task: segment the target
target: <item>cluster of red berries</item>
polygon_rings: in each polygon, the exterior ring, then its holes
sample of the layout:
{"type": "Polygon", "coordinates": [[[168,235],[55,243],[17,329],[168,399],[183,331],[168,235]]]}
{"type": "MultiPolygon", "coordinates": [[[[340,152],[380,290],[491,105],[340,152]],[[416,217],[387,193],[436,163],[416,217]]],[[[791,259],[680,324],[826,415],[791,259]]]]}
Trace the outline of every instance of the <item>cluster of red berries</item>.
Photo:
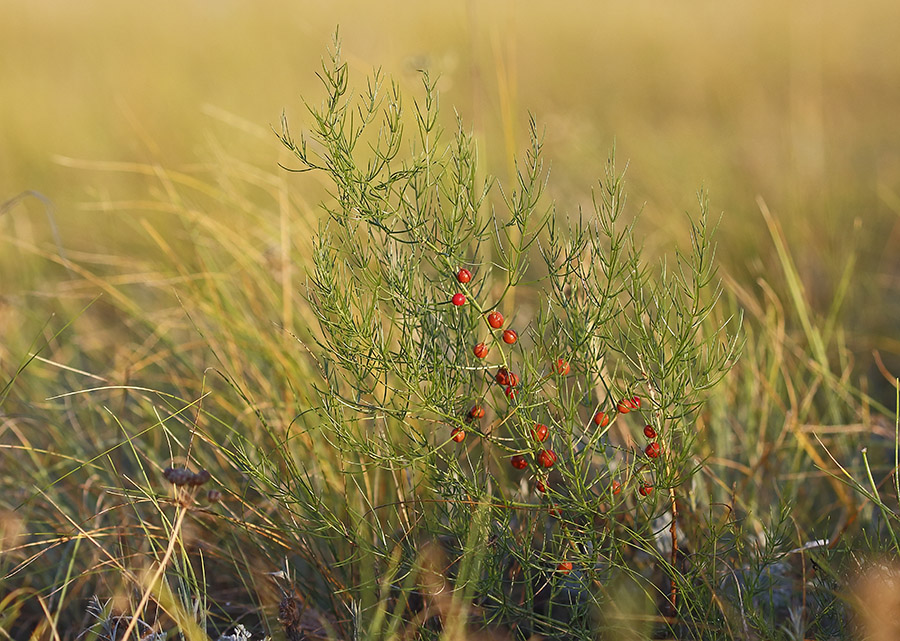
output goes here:
{"type": "MultiPolygon", "coordinates": [[[[519,376],[505,367],[500,367],[494,376],[495,382],[502,387],[507,398],[511,400],[516,400],[520,380],[519,376]]],[[[544,468],[550,468],[557,462],[557,455],[552,449],[547,448],[540,450],[535,459],[536,463],[544,468]]],[[[485,320],[491,329],[496,330],[503,328],[505,320],[500,311],[492,310],[486,314],[485,320]]],[[[546,425],[536,423],[531,434],[538,443],[544,443],[549,437],[549,431],[546,425]]],[[[570,373],[570,365],[565,359],[559,358],[553,364],[553,369],[558,375],[565,376],[570,373]]],[[[501,337],[504,343],[512,345],[518,342],[518,333],[509,327],[502,331],[501,337]]],[[[490,349],[485,342],[480,342],[473,346],[473,352],[476,358],[483,359],[487,357],[490,349]]],[[[523,454],[515,454],[510,459],[510,464],[517,469],[524,469],[528,467],[528,461],[523,454]]],[[[469,409],[468,420],[476,420],[485,417],[485,410],[478,404],[469,409]]],[[[463,285],[472,281],[472,273],[464,268],[457,271],[456,280],[463,285]]],[[[461,443],[465,437],[465,430],[456,426],[451,432],[451,439],[461,443]]],[[[452,296],[451,301],[456,307],[466,304],[466,295],[460,292],[452,296]]],[[[538,480],[540,491],[546,491],[546,486],[538,480]]]]}
{"type": "MultiPolygon", "coordinates": [[[[653,459],[658,458],[661,453],[661,444],[655,440],[658,435],[653,426],[648,424],[643,429],[644,436],[652,441],[644,448],[644,452],[647,457],[653,459]]],[[[639,396],[635,395],[629,398],[624,398],[617,403],[616,408],[618,413],[625,414],[641,408],[642,402],[639,396]]],[[[608,426],[611,417],[602,411],[598,411],[593,418],[593,422],[600,427],[608,426]]],[[[653,485],[643,480],[638,490],[641,496],[649,496],[653,490],[653,485]]],[[[622,491],[622,484],[617,480],[613,480],[610,487],[612,494],[617,495],[622,491]]]]}

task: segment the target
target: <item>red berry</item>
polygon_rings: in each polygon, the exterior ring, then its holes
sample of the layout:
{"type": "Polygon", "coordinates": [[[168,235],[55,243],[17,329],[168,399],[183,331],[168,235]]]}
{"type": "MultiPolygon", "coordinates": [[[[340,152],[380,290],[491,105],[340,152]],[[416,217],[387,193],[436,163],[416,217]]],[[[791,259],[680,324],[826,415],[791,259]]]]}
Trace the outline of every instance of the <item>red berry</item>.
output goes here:
{"type": "Polygon", "coordinates": [[[526,459],[521,455],[513,455],[510,460],[510,464],[515,468],[521,470],[526,468],[528,464],[526,459]]]}
{"type": "Polygon", "coordinates": [[[542,450],[538,457],[538,461],[543,467],[548,468],[552,467],[555,463],[557,459],[557,456],[553,450],[545,449],[547,450],[542,450]]]}
{"type": "Polygon", "coordinates": [[[650,458],[656,458],[659,456],[661,449],[659,442],[652,442],[646,446],[645,450],[645,454],[650,458]]]}
{"type": "Polygon", "coordinates": [[[470,282],[472,275],[470,271],[462,267],[457,273],[456,277],[459,282],[464,284],[470,282]]]}
{"type": "Polygon", "coordinates": [[[557,571],[564,575],[569,573],[573,568],[573,563],[566,561],[564,561],[559,563],[557,567],[557,571]]]}
{"type": "Polygon", "coordinates": [[[518,386],[520,380],[517,374],[513,372],[508,372],[508,385],[512,387],[518,386]]]}
{"type": "Polygon", "coordinates": [[[543,442],[547,439],[548,435],[548,429],[546,425],[540,424],[535,424],[535,425],[531,432],[533,437],[539,442],[543,442]]]}
{"type": "Polygon", "coordinates": [[[609,422],[609,417],[605,413],[601,411],[596,413],[593,418],[595,424],[601,427],[605,427],[609,422]]]}
{"type": "Polygon", "coordinates": [[[456,306],[461,306],[466,302],[466,298],[464,294],[460,293],[455,293],[452,298],[452,303],[456,306]]]}
{"type": "Polygon", "coordinates": [[[629,399],[624,399],[617,404],[617,411],[624,414],[630,412],[632,408],[631,403],[629,399]]]}
{"type": "Polygon", "coordinates": [[[642,496],[646,496],[650,495],[653,491],[653,487],[650,483],[643,482],[639,488],[639,492],[642,496]]]}
{"type": "Polygon", "coordinates": [[[506,387],[505,391],[505,395],[511,400],[515,400],[517,396],[518,392],[512,385],[506,387]]]}
{"type": "Polygon", "coordinates": [[[611,486],[611,490],[613,495],[618,495],[621,491],[622,487],[620,482],[617,480],[613,480],[611,486]]]}
{"type": "Polygon", "coordinates": [[[465,431],[457,427],[451,431],[451,439],[456,442],[459,443],[463,441],[465,437],[465,431]]]}
{"type": "Polygon", "coordinates": [[[473,347],[473,352],[477,358],[482,359],[486,357],[490,349],[482,342],[473,347]]]}
{"type": "Polygon", "coordinates": [[[538,480],[537,480],[535,484],[535,489],[538,491],[542,493],[546,492],[546,486],[542,481],[538,480]]]}
{"type": "Polygon", "coordinates": [[[508,329],[504,331],[502,337],[504,342],[511,345],[517,342],[517,334],[514,330],[508,329]]]}
{"type": "Polygon", "coordinates": [[[648,439],[652,439],[656,438],[657,434],[655,430],[652,425],[646,425],[643,429],[643,433],[648,439]]]}
{"type": "Polygon", "coordinates": [[[631,408],[634,409],[639,409],[641,406],[641,400],[639,396],[633,396],[630,400],[631,408]]]}
{"type": "Polygon", "coordinates": [[[510,381],[510,375],[508,371],[505,367],[501,367],[496,374],[495,377],[496,382],[500,385],[509,385],[510,381]]]}
{"type": "Polygon", "coordinates": [[[487,315],[487,319],[490,326],[495,329],[499,329],[504,324],[504,319],[501,313],[496,311],[492,311],[487,315]]]}
{"type": "Polygon", "coordinates": [[[474,405],[469,412],[469,417],[473,419],[479,419],[485,417],[485,409],[478,405],[474,405]]]}
{"type": "Polygon", "coordinates": [[[565,359],[559,358],[556,362],[555,366],[556,372],[560,375],[565,376],[569,374],[570,370],[570,365],[565,359]]]}
{"type": "Polygon", "coordinates": [[[551,506],[548,510],[548,514],[557,518],[561,518],[561,511],[559,507],[555,506],[551,506]]]}

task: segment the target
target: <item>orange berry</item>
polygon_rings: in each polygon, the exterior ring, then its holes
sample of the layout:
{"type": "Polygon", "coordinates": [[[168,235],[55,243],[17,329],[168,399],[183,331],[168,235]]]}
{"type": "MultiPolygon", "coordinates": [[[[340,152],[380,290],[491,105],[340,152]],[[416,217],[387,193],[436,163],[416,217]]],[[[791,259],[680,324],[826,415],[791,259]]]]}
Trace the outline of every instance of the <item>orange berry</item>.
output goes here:
{"type": "Polygon", "coordinates": [[[504,342],[511,345],[517,342],[517,334],[513,329],[504,330],[502,337],[504,342]]]}
{"type": "Polygon", "coordinates": [[[601,427],[605,427],[609,422],[609,418],[604,412],[600,411],[594,415],[593,420],[595,424],[601,427]]]}
{"type": "Polygon", "coordinates": [[[456,442],[459,443],[463,441],[465,437],[465,431],[457,427],[451,431],[451,439],[456,442]]]}

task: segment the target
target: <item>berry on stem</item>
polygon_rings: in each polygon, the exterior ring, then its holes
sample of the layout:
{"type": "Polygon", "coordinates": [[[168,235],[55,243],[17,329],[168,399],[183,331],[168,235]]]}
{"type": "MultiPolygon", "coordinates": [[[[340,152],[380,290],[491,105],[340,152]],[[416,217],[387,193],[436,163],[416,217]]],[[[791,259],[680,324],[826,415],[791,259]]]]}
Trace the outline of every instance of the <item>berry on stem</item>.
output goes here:
{"type": "Polygon", "coordinates": [[[639,488],[639,492],[641,496],[649,496],[653,491],[653,485],[646,482],[642,482],[639,488]]]}
{"type": "Polygon", "coordinates": [[[469,412],[469,417],[473,419],[479,419],[485,417],[485,412],[484,408],[478,405],[474,405],[469,412]]]}
{"type": "Polygon", "coordinates": [[[458,272],[456,276],[458,282],[465,284],[471,281],[472,275],[470,271],[462,267],[458,272]]]}
{"type": "Polygon", "coordinates": [[[617,405],[617,411],[622,414],[629,413],[632,408],[631,403],[629,399],[622,399],[617,405]]]}
{"type": "Polygon", "coordinates": [[[453,305],[458,306],[462,306],[466,302],[466,298],[464,294],[460,293],[453,294],[452,301],[453,305]]]}
{"type": "Polygon", "coordinates": [[[489,325],[494,329],[498,329],[503,326],[504,321],[504,317],[500,312],[496,311],[491,311],[487,316],[487,320],[489,325]]]}
{"type": "Polygon", "coordinates": [[[641,405],[641,401],[640,397],[636,395],[637,396],[633,396],[630,400],[631,408],[634,409],[640,409],[641,405]]]}
{"type": "Polygon", "coordinates": [[[518,386],[520,380],[518,375],[513,372],[508,372],[508,385],[512,387],[518,386]]]}
{"type": "Polygon", "coordinates": [[[613,480],[611,484],[611,490],[613,495],[617,495],[621,492],[622,488],[621,483],[617,480],[613,480]]]}
{"type": "Polygon", "coordinates": [[[473,347],[473,352],[477,358],[482,359],[486,357],[490,349],[485,345],[486,344],[482,342],[473,347]]]}
{"type": "Polygon", "coordinates": [[[534,439],[540,442],[543,442],[547,439],[549,431],[546,425],[542,424],[535,424],[531,432],[534,439]]]}
{"type": "Polygon", "coordinates": [[[535,484],[535,489],[540,492],[543,493],[547,490],[546,486],[541,480],[537,480],[535,484]]]}
{"type": "Polygon", "coordinates": [[[517,392],[516,388],[511,385],[506,387],[505,391],[505,395],[507,396],[509,400],[515,400],[517,396],[518,392],[517,392]]]}
{"type": "Polygon", "coordinates": [[[510,373],[505,367],[501,367],[497,372],[495,376],[495,381],[500,385],[504,386],[510,384],[510,373]]]}
{"type": "Polygon", "coordinates": [[[456,442],[459,443],[463,441],[465,437],[465,431],[458,427],[451,430],[451,439],[456,442]]]}
{"type": "Polygon", "coordinates": [[[648,424],[643,429],[643,434],[649,439],[653,439],[657,437],[657,433],[653,426],[648,424]]]}
{"type": "Polygon", "coordinates": [[[528,464],[524,456],[520,455],[513,455],[510,460],[510,464],[515,468],[521,470],[526,468],[528,464]]]}
{"type": "Polygon", "coordinates": [[[517,342],[517,334],[513,329],[504,330],[502,337],[504,342],[511,345],[517,342]]]}
{"type": "Polygon", "coordinates": [[[659,443],[654,441],[647,445],[644,451],[646,455],[650,458],[656,458],[660,455],[661,448],[659,443]]]}
{"type": "Polygon", "coordinates": [[[597,425],[601,427],[605,427],[609,422],[609,418],[603,411],[598,411],[593,418],[593,422],[597,425]]]}
{"type": "Polygon", "coordinates": [[[570,366],[568,362],[562,358],[558,358],[555,364],[555,369],[556,373],[562,376],[568,375],[570,371],[570,366]]]}
{"type": "Polygon", "coordinates": [[[557,567],[557,571],[565,575],[570,573],[573,568],[573,564],[568,561],[564,561],[559,563],[557,567]]]}
{"type": "Polygon", "coordinates": [[[538,457],[538,461],[543,467],[548,468],[552,467],[557,460],[557,456],[554,451],[549,449],[544,449],[546,450],[542,450],[538,457]]]}

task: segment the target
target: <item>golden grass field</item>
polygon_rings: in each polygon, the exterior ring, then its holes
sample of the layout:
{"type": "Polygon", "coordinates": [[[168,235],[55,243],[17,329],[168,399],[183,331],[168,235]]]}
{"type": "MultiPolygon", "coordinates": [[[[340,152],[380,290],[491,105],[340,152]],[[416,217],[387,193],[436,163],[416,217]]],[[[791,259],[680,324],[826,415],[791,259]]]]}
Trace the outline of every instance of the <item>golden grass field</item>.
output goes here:
{"type": "MultiPolygon", "coordinates": [[[[295,383],[311,372],[297,346],[276,325],[306,339],[315,329],[303,297],[310,242],[327,188],[319,176],[284,172],[293,162],[276,137],[283,111],[297,133],[309,123],[302,99],[318,105],[324,94],[315,75],[338,26],[343,54],[358,88],[376,66],[398,82],[408,100],[421,94],[421,69],[437,76],[445,126],[452,131],[455,111],[478,143],[483,169],[508,185],[527,142],[529,113],[545,131],[545,154],[551,166],[549,194],[564,211],[585,205],[614,145],[620,169],[628,164],[628,195],[649,251],[662,254],[687,241],[686,212],[697,211],[697,190],[707,190],[713,212],[722,212],[718,254],[729,300],[748,309],[749,365],[785,381],[784,399],[764,384],[754,391],[777,416],[804,426],[847,415],[841,410],[812,411],[825,389],[847,384],[862,391],[840,397],[856,420],[838,438],[885,425],[876,403],[893,408],[893,376],[900,372],[900,47],[900,4],[886,0],[863,2],[594,2],[235,2],[126,3],[114,0],[0,2],[0,391],[0,577],[21,562],[21,548],[5,562],[1,556],[27,533],[71,526],[65,515],[95,513],[87,498],[96,479],[120,472],[121,460],[66,487],[65,439],[73,438],[72,461],[86,461],[122,436],[119,421],[136,429],[153,418],[152,403],[136,391],[112,391],[84,416],[77,397],[47,398],[101,384],[147,386],[190,400],[204,394],[213,365],[235,373],[286,425],[313,390],[295,383]],[[42,344],[41,355],[8,390],[20,364],[42,344]],[[51,508],[31,499],[53,486],[51,508]]],[[[31,577],[0,580],[0,631],[8,594],[38,594],[59,579],[53,565],[71,558],[59,542],[31,577]]],[[[51,598],[23,608],[20,621],[43,620],[33,638],[50,638],[64,607],[51,598]]],[[[799,475],[821,478],[829,463],[806,438],[792,445],[799,475]]],[[[146,459],[177,448],[168,434],[148,436],[146,459]]],[[[240,398],[223,394],[215,406],[229,416],[248,417],[240,398]]],[[[91,577],[71,585],[70,594],[91,595],[91,577]]],[[[848,495],[834,483],[835,503],[850,511],[848,495]]],[[[115,566],[98,552],[83,568],[115,566]]],[[[850,454],[860,448],[850,439],[840,445],[850,454]]],[[[259,554],[276,566],[278,551],[259,554]]],[[[738,393],[717,402],[720,412],[738,393]]]]}
{"type": "MultiPolygon", "coordinates": [[[[666,244],[701,186],[709,190],[714,209],[723,211],[724,264],[752,278],[768,270],[767,245],[756,197],[762,197],[784,226],[816,306],[826,306],[842,268],[842,258],[858,248],[865,269],[885,282],[860,284],[869,299],[890,282],[900,174],[900,133],[896,125],[900,60],[893,29],[900,10],[891,2],[757,3],[736,7],[710,2],[567,3],[563,6],[513,3],[329,3],[190,3],[164,8],[112,2],[63,2],[2,3],[0,78],[0,175],[4,200],[31,188],[52,199],[66,247],[103,252],[141,245],[142,240],[125,231],[138,212],[97,213],[98,202],[127,202],[145,187],[140,176],[107,170],[100,162],[156,163],[171,168],[211,167],[222,153],[276,174],[276,161],[285,159],[269,130],[285,111],[293,123],[302,123],[301,94],[314,101],[322,95],[314,74],[336,27],[340,25],[344,54],[358,75],[380,66],[406,88],[417,88],[419,67],[441,76],[442,101],[475,130],[487,168],[501,179],[508,178],[511,159],[524,139],[528,111],[546,128],[546,149],[553,166],[553,194],[565,207],[577,204],[598,175],[614,141],[620,161],[629,161],[632,199],[643,204],[649,244],[666,244]]],[[[33,202],[4,220],[2,230],[21,242],[45,242],[49,236],[40,206],[33,202]]],[[[30,286],[14,248],[7,245],[2,260],[5,287],[30,286]]],[[[165,214],[139,212],[163,223],[165,214]]]]}

